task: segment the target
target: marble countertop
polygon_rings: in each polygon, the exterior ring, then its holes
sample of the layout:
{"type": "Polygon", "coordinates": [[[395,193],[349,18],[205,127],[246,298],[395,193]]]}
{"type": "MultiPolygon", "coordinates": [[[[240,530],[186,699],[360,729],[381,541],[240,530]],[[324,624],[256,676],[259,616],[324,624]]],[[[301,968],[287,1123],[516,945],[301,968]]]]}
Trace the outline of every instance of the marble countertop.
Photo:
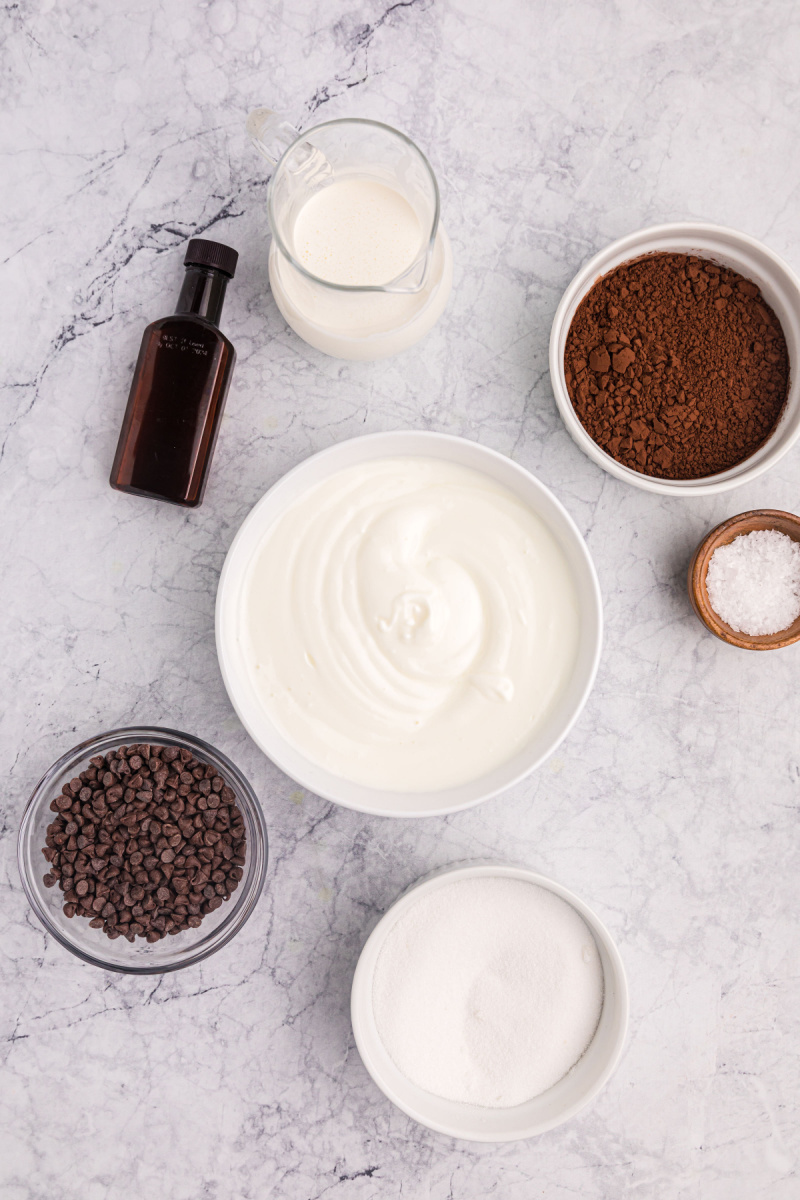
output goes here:
{"type": "Polygon", "coordinates": [[[694,545],[712,524],[753,506],[799,509],[797,449],[763,479],[722,497],[691,501],[651,496],[603,474],[569,440],[555,409],[546,367],[549,327],[560,295],[580,264],[614,237],[660,220],[705,219],[746,230],[800,268],[798,119],[800,22],[794,0],[500,0],[291,0],[132,0],[125,4],[36,0],[5,6],[2,85],[2,431],[3,787],[0,850],[0,1194],[4,1199],[355,1200],[412,1197],[416,1200],[619,1200],[793,1200],[798,1195],[800,978],[798,951],[800,758],[797,705],[800,646],[763,656],[734,650],[705,634],[688,604],[683,576],[694,545]],[[578,725],[543,769],[502,797],[454,817],[401,823],[346,812],[302,791],[261,755],[235,719],[216,665],[212,617],[218,571],[240,521],[269,485],[310,453],[357,434],[396,428],[428,428],[467,436],[511,456],[555,490],[585,534],[600,576],[608,628],[598,681],[578,725]],[[367,1076],[353,1044],[347,1003],[354,964],[370,926],[412,879],[442,864],[473,857],[517,858],[580,892],[616,936],[629,973],[633,1016],[622,1066],[592,1107],[544,1137],[497,1148],[454,1141],[417,1126],[389,1104],[367,1076]],[[32,786],[57,755],[98,730],[132,722],[164,724],[194,732],[233,756],[260,793],[272,841],[267,887],[254,916],[233,944],[198,967],[161,978],[122,978],[85,967],[45,936],[26,904],[14,861],[17,823],[32,786]],[[416,349],[377,365],[341,363],[309,349],[284,325],[268,292],[264,169],[243,134],[247,110],[264,103],[300,124],[337,116],[373,116],[408,131],[434,163],[456,260],[455,290],[441,323],[416,349]],[[204,233],[234,245],[242,255],[222,321],[240,356],[204,505],[192,513],[112,492],[106,482],[143,325],[170,310],[179,287],[184,239],[204,233]]]}

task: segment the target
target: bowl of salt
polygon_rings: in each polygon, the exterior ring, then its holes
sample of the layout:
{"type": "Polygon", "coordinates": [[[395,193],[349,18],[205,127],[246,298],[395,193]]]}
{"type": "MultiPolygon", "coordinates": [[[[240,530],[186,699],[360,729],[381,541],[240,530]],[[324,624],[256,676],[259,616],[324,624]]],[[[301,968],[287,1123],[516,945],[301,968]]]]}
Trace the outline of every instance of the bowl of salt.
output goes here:
{"type": "Polygon", "coordinates": [[[780,510],[752,510],[735,516],[712,529],[697,548],[689,566],[688,577],[689,595],[696,614],[712,634],[733,646],[750,650],[767,650],[786,647],[800,640],[800,517],[780,510]]]}
{"type": "Polygon", "coordinates": [[[596,1096],[612,1075],[623,1050],[628,1020],[628,991],[622,960],[607,930],[583,901],[564,887],[522,866],[481,862],[440,870],[415,883],[383,916],[364,946],[355,972],[351,997],[351,1015],[356,1044],[366,1069],[389,1100],[416,1121],[438,1132],[470,1141],[505,1142],[536,1136],[570,1119],[596,1096]]]}

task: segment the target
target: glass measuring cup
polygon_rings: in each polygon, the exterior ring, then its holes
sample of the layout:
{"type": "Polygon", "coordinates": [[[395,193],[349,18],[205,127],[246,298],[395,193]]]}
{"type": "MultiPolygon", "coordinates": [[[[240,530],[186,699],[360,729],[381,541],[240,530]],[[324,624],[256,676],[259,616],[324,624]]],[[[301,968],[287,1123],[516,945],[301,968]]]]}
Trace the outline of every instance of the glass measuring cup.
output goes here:
{"type": "Polygon", "coordinates": [[[369,359],[382,357],[406,348],[428,332],[443,311],[452,283],[452,256],[449,240],[439,220],[439,188],[427,158],[404,134],[376,121],[357,119],[328,121],[300,134],[270,109],[258,109],[248,117],[247,129],[256,148],[275,169],[269,185],[267,203],[269,223],[273,237],[269,258],[270,283],[277,305],[290,326],[307,342],[337,357],[369,359]],[[304,206],[327,187],[345,181],[379,183],[397,193],[412,211],[420,229],[419,243],[412,259],[394,278],[379,282],[340,283],[318,276],[304,264],[294,238],[297,218],[304,206]]]}

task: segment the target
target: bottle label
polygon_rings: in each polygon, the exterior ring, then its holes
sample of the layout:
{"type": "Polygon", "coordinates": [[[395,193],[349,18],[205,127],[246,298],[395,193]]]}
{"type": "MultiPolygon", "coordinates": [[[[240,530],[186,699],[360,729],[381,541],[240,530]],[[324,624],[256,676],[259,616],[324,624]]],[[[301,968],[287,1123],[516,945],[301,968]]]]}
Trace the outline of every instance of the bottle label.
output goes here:
{"type": "Polygon", "coordinates": [[[209,349],[203,341],[191,336],[173,333],[162,330],[160,338],[160,348],[186,354],[208,357],[209,349]]]}

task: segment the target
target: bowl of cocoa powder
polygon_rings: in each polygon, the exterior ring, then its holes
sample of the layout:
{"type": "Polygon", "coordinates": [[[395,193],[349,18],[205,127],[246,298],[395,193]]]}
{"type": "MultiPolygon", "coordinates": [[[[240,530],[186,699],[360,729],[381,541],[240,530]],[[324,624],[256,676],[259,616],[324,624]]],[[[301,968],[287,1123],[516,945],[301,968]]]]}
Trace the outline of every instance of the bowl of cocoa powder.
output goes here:
{"type": "Polygon", "coordinates": [[[198,963],[227,944],[240,930],[253,911],[263,887],[268,855],[266,824],[257,798],[246,778],[225,755],[199,739],[167,728],[133,727],[110,731],[79,744],[56,761],[36,786],[23,815],[18,840],[18,863],[26,896],[47,933],[84,962],[112,971],[136,974],[164,973],[198,963]]]}
{"type": "Polygon", "coordinates": [[[550,368],[555,400],[569,433],[584,452],[612,475],[647,491],[677,495],[704,495],[725,491],[756,478],[784,456],[800,436],[800,280],[776,254],[748,235],[714,225],[681,223],[650,228],[620,239],[592,258],[571,282],[556,311],[550,342],[550,368]]]}

